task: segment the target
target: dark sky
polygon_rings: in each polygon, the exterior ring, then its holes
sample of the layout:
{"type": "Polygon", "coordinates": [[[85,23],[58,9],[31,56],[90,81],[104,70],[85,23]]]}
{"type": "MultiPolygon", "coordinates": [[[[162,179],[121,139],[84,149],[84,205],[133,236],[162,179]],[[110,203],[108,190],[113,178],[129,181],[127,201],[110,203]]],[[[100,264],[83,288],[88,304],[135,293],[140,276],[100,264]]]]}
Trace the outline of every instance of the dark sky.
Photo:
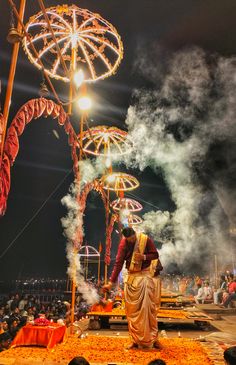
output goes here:
{"type": "MultiPolygon", "coordinates": [[[[59,220],[67,213],[61,202],[61,198],[66,194],[73,179],[70,151],[63,129],[59,127],[56,121],[49,118],[36,120],[29,124],[20,138],[20,150],[11,172],[12,181],[6,214],[0,220],[0,280],[7,278],[20,278],[30,276],[65,276],[67,264],[65,252],[66,240],[59,220]],[[58,131],[59,139],[55,138],[54,130],[58,131]]],[[[114,25],[121,36],[124,46],[124,58],[115,75],[93,86],[92,91],[96,96],[97,105],[90,115],[90,126],[102,124],[115,125],[125,129],[124,122],[127,110],[132,101],[132,90],[137,87],[144,87],[146,81],[137,73],[134,66],[141,46],[144,53],[156,44],[171,53],[188,46],[195,45],[199,46],[208,52],[228,56],[236,54],[236,4],[234,0],[127,0],[112,0],[86,1],[82,0],[73,2],[80,7],[98,13],[114,25]]],[[[19,108],[30,99],[36,97],[40,82],[40,73],[28,60],[24,52],[20,49],[10,113],[9,123],[19,108]]],[[[144,212],[153,209],[149,202],[162,210],[174,208],[167,189],[160,174],[156,175],[149,169],[140,174],[137,170],[132,173],[140,179],[141,187],[133,192],[138,200],[144,204],[144,212]]],[[[0,76],[2,83],[1,104],[4,104],[5,94],[12,46],[6,41],[9,24],[10,12],[7,0],[1,0],[0,7],[1,20],[0,27],[0,76]]],[[[85,220],[86,240],[96,248],[104,236],[103,206],[93,192],[89,197],[85,220]]],[[[25,20],[40,10],[36,0],[27,0],[25,20]]],[[[63,1],[45,1],[45,7],[66,3],[63,1]]],[[[78,124],[75,114],[71,120],[76,129],[78,124]]],[[[63,92],[67,86],[56,83],[57,87],[63,92]]]]}

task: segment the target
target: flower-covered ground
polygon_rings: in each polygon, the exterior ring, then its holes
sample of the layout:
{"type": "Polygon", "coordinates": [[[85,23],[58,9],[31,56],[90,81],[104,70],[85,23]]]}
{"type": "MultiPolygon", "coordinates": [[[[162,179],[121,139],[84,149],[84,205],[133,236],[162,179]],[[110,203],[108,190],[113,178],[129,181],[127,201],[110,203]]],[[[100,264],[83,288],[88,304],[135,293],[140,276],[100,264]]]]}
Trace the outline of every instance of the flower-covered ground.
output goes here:
{"type": "MultiPolygon", "coordinates": [[[[162,309],[158,310],[158,317],[167,318],[184,319],[188,318],[189,314],[188,312],[181,310],[171,310],[162,309]]],[[[107,315],[112,316],[120,316],[125,317],[126,315],[126,313],[124,309],[115,308],[111,310],[113,311],[108,312],[104,311],[92,311],[87,314],[90,316],[92,315],[97,316],[107,315]]]]}
{"type": "Polygon", "coordinates": [[[197,365],[201,364],[208,365],[213,365],[214,361],[210,359],[200,342],[190,340],[190,339],[177,338],[171,339],[161,338],[160,340],[162,347],[161,351],[153,349],[148,351],[135,349],[131,350],[127,350],[123,347],[129,343],[129,338],[119,336],[113,337],[99,335],[89,335],[81,340],[75,335],[70,335],[65,342],[56,346],[53,351],[49,351],[45,348],[35,347],[16,347],[0,353],[0,364],[17,364],[17,362],[9,362],[13,359],[19,359],[18,363],[25,364],[29,361],[33,364],[38,362],[52,364],[67,364],[74,356],[84,356],[91,363],[102,363],[106,364],[110,363],[123,364],[146,364],[150,361],[156,358],[160,358],[166,361],[167,365],[197,365]]]}

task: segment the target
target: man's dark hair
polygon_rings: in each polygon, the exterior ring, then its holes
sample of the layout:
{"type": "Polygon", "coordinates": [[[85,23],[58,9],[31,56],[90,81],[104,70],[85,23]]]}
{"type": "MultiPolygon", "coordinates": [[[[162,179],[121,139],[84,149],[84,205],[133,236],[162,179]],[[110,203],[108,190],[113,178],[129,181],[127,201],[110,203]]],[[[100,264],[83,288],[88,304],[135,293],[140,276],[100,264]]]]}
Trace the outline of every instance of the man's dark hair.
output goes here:
{"type": "Polygon", "coordinates": [[[68,365],[90,365],[90,363],[82,356],[77,356],[79,357],[74,357],[69,363],[68,365]]]}
{"type": "Polygon", "coordinates": [[[147,364],[150,365],[166,365],[166,362],[164,360],[160,359],[155,359],[151,361],[147,364]]]}
{"type": "Polygon", "coordinates": [[[9,333],[7,332],[2,332],[4,333],[0,334],[0,342],[4,342],[11,339],[11,337],[9,333]]]}
{"type": "Polygon", "coordinates": [[[122,230],[122,234],[125,235],[123,236],[127,238],[133,236],[135,233],[134,229],[130,227],[126,227],[122,230]]]}
{"type": "Polygon", "coordinates": [[[231,365],[235,365],[236,363],[236,346],[231,346],[233,347],[230,347],[224,351],[224,358],[227,363],[227,364],[231,365]]]}

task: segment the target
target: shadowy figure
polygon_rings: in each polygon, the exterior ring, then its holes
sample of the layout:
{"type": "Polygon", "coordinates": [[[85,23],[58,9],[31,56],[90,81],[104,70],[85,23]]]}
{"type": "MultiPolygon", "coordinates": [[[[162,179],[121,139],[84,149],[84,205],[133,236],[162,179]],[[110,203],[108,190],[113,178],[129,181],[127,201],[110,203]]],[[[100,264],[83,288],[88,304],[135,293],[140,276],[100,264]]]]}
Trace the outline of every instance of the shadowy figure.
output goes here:
{"type": "Polygon", "coordinates": [[[75,357],[67,364],[70,365],[90,365],[90,363],[82,356],[77,356],[79,357],[75,357]]]}
{"type": "Polygon", "coordinates": [[[146,365],[166,365],[166,362],[164,360],[160,359],[156,359],[151,361],[146,365]]]}
{"type": "Polygon", "coordinates": [[[151,361],[146,365],[166,365],[166,362],[164,360],[160,359],[155,359],[151,361]]]}
{"type": "Polygon", "coordinates": [[[231,346],[233,347],[230,347],[224,351],[224,356],[225,364],[230,365],[235,365],[236,363],[236,346],[231,346]]]}

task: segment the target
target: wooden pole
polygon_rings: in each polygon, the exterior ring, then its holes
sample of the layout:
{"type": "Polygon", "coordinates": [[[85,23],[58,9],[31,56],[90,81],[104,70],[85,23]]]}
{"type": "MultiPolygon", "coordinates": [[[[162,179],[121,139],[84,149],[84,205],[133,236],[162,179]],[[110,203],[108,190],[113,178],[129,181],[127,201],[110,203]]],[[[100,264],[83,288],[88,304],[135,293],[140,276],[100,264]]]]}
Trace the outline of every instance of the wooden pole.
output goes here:
{"type": "Polygon", "coordinates": [[[100,284],[100,278],[101,264],[101,256],[99,252],[98,268],[98,282],[97,280],[98,287],[100,284]]]}
{"type": "Polygon", "coordinates": [[[86,282],[88,278],[88,263],[89,257],[88,259],[88,255],[87,253],[86,260],[85,274],[85,278],[86,282]]]}
{"type": "MultiPolygon", "coordinates": [[[[82,112],[80,120],[80,146],[79,159],[82,160],[83,150],[83,140],[84,122],[86,121],[87,117],[87,113],[86,111],[82,111],[82,112]]],[[[87,92],[87,87],[85,83],[84,82],[81,86],[81,90],[80,93],[82,97],[86,96],[87,92]]]]}
{"type": "Polygon", "coordinates": [[[72,49],[71,60],[70,75],[70,79],[69,96],[68,113],[70,116],[72,113],[72,108],[74,93],[74,86],[73,84],[74,80],[73,80],[76,64],[75,62],[76,58],[76,47],[73,47],[72,49]]]}
{"type": "Polygon", "coordinates": [[[105,284],[107,284],[107,275],[108,267],[106,263],[105,265],[105,269],[104,278],[105,284]]]}
{"type": "Polygon", "coordinates": [[[71,323],[70,332],[72,335],[73,331],[74,318],[75,310],[75,306],[76,288],[76,262],[77,250],[75,246],[74,245],[73,254],[73,261],[72,278],[72,283],[71,300],[71,323]]]}
{"type": "MultiPolygon", "coordinates": [[[[3,129],[1,147],[0,156],[1,160],[0,163],[2,160],[3,152],[6,133],[7,125],[12,94],[14,81],[17,62],[20,44],[20,42],[14,44],[12,53],[11,62],[8,80],[6,94],[3,112],[3,129]]],[[[25,8],[26,0],[21,0],[20,4],[19,13],[19,17],[21,21],[23,21],[25,8]]],[[[21,32],[22,29],[20,21],[18,21],[17,28],[18,32],[21,32]]]]}
{"type": "Polygon", "coordinates": [[[215,271],[214,269],[215,273],[215,288],[219,287],[218,286],[218,268],[217,255],[214,255],[214,261],[215,271]]]}

